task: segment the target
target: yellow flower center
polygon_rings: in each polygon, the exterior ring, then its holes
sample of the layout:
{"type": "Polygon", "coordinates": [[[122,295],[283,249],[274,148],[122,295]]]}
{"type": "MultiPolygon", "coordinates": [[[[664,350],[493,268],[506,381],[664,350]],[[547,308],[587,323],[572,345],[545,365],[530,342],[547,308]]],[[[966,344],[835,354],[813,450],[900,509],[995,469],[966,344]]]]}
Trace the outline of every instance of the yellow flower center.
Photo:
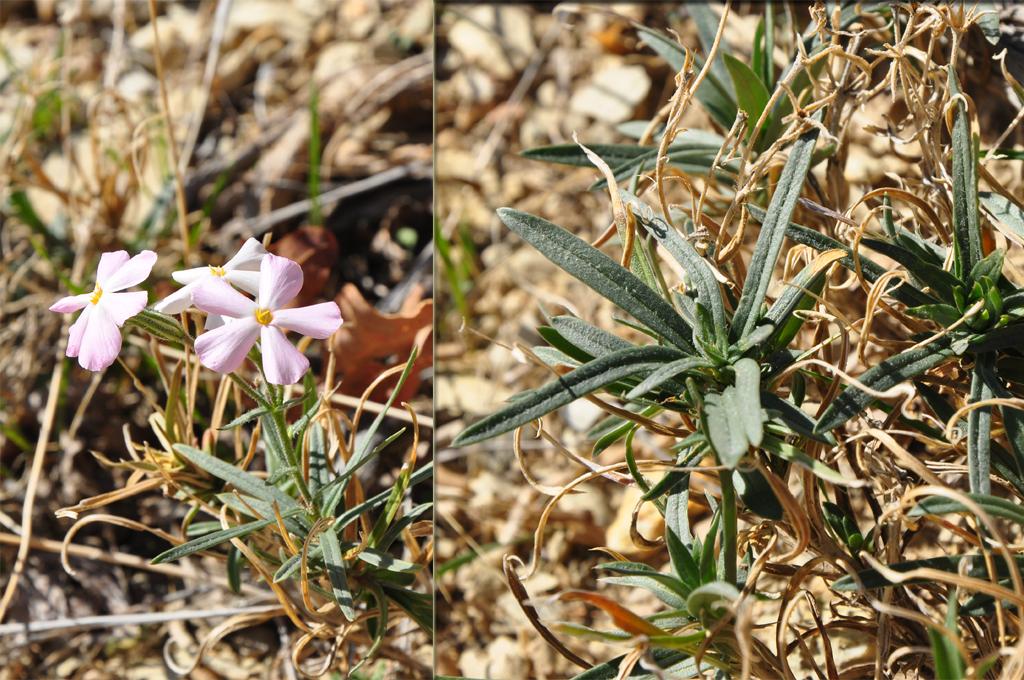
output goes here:
{"type": "Polygon", "coordinates": [[[209,268],[211,272],[214,276],[220,277],[224,277],[226,273],[223,267],[221,267],[210,265],[209,268]]]}
{"type": "Polygon", "coordinates": [[[97,304],[102,296],[103,292],[100,286],[97,284],[90,299],[90,303],[94,305],[97,304]]]}
{"type": "Polygon", "coordinates": [[[265,326],[270,324],[273,319],[270,309],[260,308],[255,311],[255,317],[258,323],[265,326]]]}

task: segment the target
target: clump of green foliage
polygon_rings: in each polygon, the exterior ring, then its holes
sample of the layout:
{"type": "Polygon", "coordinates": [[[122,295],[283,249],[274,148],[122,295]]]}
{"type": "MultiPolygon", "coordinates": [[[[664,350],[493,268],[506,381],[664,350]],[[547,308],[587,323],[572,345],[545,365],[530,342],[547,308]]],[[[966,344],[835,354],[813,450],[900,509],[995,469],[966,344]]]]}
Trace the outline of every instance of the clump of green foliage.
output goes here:
{"type": "MultiPolygon", "coordinates": [[[[706,5],[688,5],[705,49],[696,56],[663,31],[637,25],[638,35],[677,71],[675,94],[657,119],[628,126],[638,143],[561,145],[525,151],[534,160],[599,168],[611,203],[612,225],[593,245],[544,218],[503,207],[497,214],[510,230],[623,313],[619,334],[572,316],[555,316],[537,330],[547,343],[531,352],[555,377],[462,431],[453,444],[467,446],[526,427],[583,397],[609,413],[590,433],[595,458],[615,446],[624,451],[624,462],[587,470],[550,503],[581,482],[624,471],[664,516],[664,568],[622,559],[598,565],[604,584],[646,589],[664,608],[642,618],[601,593],[565,592],[558,599],[585,601],[609,614],[614,631],[540,619],[509,559],[505,569],[533,624],[558,651],[585,670],[576,678],[673,677],[795,677],[789,654],[798,648],[822,678],[926,668],[938,678],[1017,677],[1021,637],[1013,609],[1024,603],[1015,539],[1024,525],[1024,401],[1020,400],[1024,294],[1007,267],[1013,249],[995,246],[994,232],[1024,236],[1024,206],[991,174],[972,123],[978,114],[960,86],[967,36],[998,40],[998,17],[981,9],[861,3],[832,9],[813,4],[804,29],[793,7],[764,5],[750,64],[728,53],[720,38],[731,8],[718,18],[706,5]],[[852,116],[858,108],[883,95],[902,99],[908,109],[898,134],[921,144],[921,174],[899,186],[858,186],[843,175],[852,116]],[[629,651],[606,663],[583,661],[554,632],[624,644],[629,651]],[[633,438],[642,429],[668,442],[675,461],[643,457],[633,438]],[[873,659],[840,657],[836,640],[844,629],[873,650],[873,659]],[[681,131],[682,114],[697,100],[715,131],[681,131]],[[710,512],[710,522],[699,537],[689,515],[695,500],[710,512]],[[717,481],[702,503],[690,493],[696,475],[717,481]],[[774,56],[786,49],[792,64],[777,73],[774,56]],[[754,631],[754,621],[773,621],[765,635],[754,631]],[[601,248],[618,243],[622,256],[612,258],[601,248]],[[930,525],[951,530],[938,543],[930,525]],[[894,201],[910,208],[898,220],[894,201]]],[[[541,543],[537,543],[527,577],[540,569],[541,543]]]]}

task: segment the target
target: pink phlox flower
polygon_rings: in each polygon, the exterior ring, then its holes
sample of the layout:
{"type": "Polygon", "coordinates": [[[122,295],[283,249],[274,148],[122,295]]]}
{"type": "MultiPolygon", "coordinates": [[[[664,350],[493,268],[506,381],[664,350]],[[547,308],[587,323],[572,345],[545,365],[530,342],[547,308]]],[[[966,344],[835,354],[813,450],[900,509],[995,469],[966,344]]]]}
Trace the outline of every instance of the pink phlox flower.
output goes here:
{"type": "Polygon", "coordinates": [[[126,250],[102,253],[97,269],[95,289],[90,293],[64,297],[48,308],[54,312],[69,313],[85,309],[71,327],[66,352],[67,357],[77,357],[80,365],[89,371],[100,371],[111,365],[119,353],[122,343],[121,326],[145,307],[149,294],[143,291],[121,292],[144,281],[149,275],[157,259],[156,252],[146,250],[130,258],[126,250]]]}
{"type": "Polygon", "coordinates": [[[202,364],[219,373],[231,373],[239,367],[256,341],[260,341],[264,373],[270,383],[282,385],[297,383],[309,368],[309,360],[289,342],[283,331],[290,330],[318,339],[328,339],[342,324],[340,310],[334,301],[296,308],[284,308],[299,292],[304,281],[301,266],[286,258],[267,253],[262,260],[256,301],[247,298],[221,279],[215,277],[205,281],[192,292],[193,302],[200,310],[232,318],[231,322],[202,334],[196,339],[195,349],[202,364]]]}
{"type": "MultiPolygon", "coordinates": [[[[154,305],[153,310],[166,314],[177,314],[183,312],[193,304],[193,293],[207,282],[216,279],[222,279],[241,289],[254,295],[258,293],[261,261],[267,252],[259,241],[249,237],[235,255],[221,266],[206,266],[182,270],[172,273],[172,278],[184,286],[154,305]]],[[[220,315],[210,313],[206,322],[206,328],[212,329],[223,325],[224,321],[220,315]]]]}

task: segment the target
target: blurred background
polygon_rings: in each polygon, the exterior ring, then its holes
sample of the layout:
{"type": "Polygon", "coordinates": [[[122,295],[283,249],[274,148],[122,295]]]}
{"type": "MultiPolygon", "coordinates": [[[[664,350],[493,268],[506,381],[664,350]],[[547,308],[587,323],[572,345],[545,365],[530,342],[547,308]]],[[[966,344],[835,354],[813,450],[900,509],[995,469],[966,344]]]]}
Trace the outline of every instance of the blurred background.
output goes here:
{"type": "MultiPolygon", "coordinates": [[[[405,360],[415,344],[422,356],[400,399],[412,402],[429,428],[432,302],[431,118],[432,96],[432,6],[429,0],[232,0],[155,3],[155,22],[145,0],[0,1],[0,587],[7,586],[24,532],[32,530],[27,561],[1,624],[46,620],[65,623],[30,640],[5,628],[0,636],[0,678],[164,678],[164,654],[189,656],[223,616],[162,623],[161,616],[185,609],[213,610],[262,602],[259,587],[239,597],[226,588],[223,561],[196,558],[160,571],[147,563],[168,544],[142,531],[94,523],[75,536],[71,577],[58,562],[61,542],[72,521],[55,517],[55,510],[122,486],[129,472],[100,463],[126,458],[125,438],[152,439],[143,397],[117,363],[103,374],[90,374],[62,354],[71,317],[46,310],[74,284],[90,285],[99,255],[103,251],[153,249],[160,257],[147,286],[152,303],[174,290],[170,271],[227,260],[247,237],[272,237],[272,251],[300,262],[306,275],[299,305],[336,298],[346,323],[333,340],[342,386],[338,397],[351,405],[382,369],[405,360]],[[131,615],[153,613],[155,624],[90,628],[66,622],[70,617],[131,615]],[[30,462],[43,434],[41,474],[34,480],[30,462]],[[182,183],[187,220],[179,220],[176,180],[182,183]],[[60,379],[51,414],[46,408],[54,374],[60,379]]],[[[287,660],[289,629],[279,621],[236,632],[209,652],[192,678],[294,678],[287,660]]],[[[106,511],[174,533],[187,507],[154,491],[113,504],[106,511]]],[[[368,492],[388,487],[410,441],[402,439],[365,471],[368,492]]],[[[121,355],[146,387],[159,388],[159,377],[137,345],[147,341],[132,333],[121,355]]],[[[430,667],[430,640],[412,633],[400,641],[404,652],[422,669],[430,667]]],[[[421,456],[429,457],[429,430],[424,430],[421,456]]],[[[324,365],[314,349],[314,371],[324,365]]],[[[416,492],[430,497],[429,484],[416,492]]]]}

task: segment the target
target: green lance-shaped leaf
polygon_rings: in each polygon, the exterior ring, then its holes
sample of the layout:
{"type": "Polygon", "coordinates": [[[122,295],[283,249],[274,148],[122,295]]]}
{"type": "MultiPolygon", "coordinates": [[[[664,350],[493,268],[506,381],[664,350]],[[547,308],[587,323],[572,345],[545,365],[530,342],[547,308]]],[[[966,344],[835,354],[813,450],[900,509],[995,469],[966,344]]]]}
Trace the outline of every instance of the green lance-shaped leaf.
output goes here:
{"type": "MultiPolygon", "coordinates": [[[[833,263],[843,258],[844,254],[842,250],[834,249],[816,256],[815,260],[802,269],[786,287],[765,314],[764,319],[774,328],[764,340],[768,351],[783,349],[795,337],[804,321],[796,312],[802,310],[810,309],[823,288],[827,271],[833,263]]],[[[747,337],[753,338],[754,333],[747,337]]]]}
{"type": "MultiPolygon", "coordinates": [[[[717,123],[724,129],[729,129],[735,120],[737,113],[737,106],[732,95],[732,84],[727,71],[718,56],[712,64],[712,70],[701,84],[696,93],[697,98],[717,123]]],[[[641,38],[678,73],[685,63],[685,52],[676,39],[662,32],[636,24],[637,31],[641,38]]],[[[709,9],[701,3],[691,3],[689,7],[692,15],[697,19],[701,38],[705,50],[709,50],[717,28],[718,20],[709,9]],[[707,15],[702,14],[703,10],[707,10],[707,15]]],[[[703,65],[703,59],[694,56],[693,69],[700,70],[703,65]]]]}
{"type": "MultiPolygon", "coordinates": [[[[948,335],[922,347],[907,350],[884,361],[868,370],[858,378],[859,382],[876,391],[885,391],[942,363],[953,356],[948,335]]],[[[850,385],[831,403],[819,419],[816,432],[825,432],[836,428],[863,411],[876,398],[854,385],[850,385]]]]}
{"type": "Polygon", "coordinates": [[[813,418],[793,403],[764,390],[761,394],[762,403],[770,420],[778,421],[793,433],[833,446],[837,445],[835,437],[829,431],[819,432],[815,431],[816,422],[813,418]]]}
{"type": "MultiPolygon", "coordinates": [[[[790,222],[786,230],[786,235],[795,242],[815,249],[821,252],[834,249],[842,249],[847,255],[839,261],[847,270],[856,271],[856,266],[851,249],[839,241],[810,228],[790,222]]],[[[888,295],[909,306],[918,306],[936,302],[936,300],[906,282],[889,289],[888,295]]],[[[858,252],[861,273],[869,283],[873,283],[889,270],[858,252]]],[[[745,207],[754,219],[763,223],[766,215],[763,209],[748,203],[745,207]]]]}
{"type": "MultiPolygon", "coordinates": [[[[969,484],[972,493],[989,494],[991,489],[990,475],[991,461],[991,407],[983,407],[971,410],[968,415],[968,436],[967,449],[969,484]]],[[[992,352],[977,355],[975,368],[972,374],[971,392],[969,404],[991,399],[993,395],[992,386],[986,379],[985,373],[993,371],[995,356],[992,352]]]]}
{"type": "Polygon", "coordinates": [[[709,438],[721,464],[731,468],[736,466],[751,446],[759,447],[762,442],[765,414],[761,408],[760,395],[760,367],[754,359],[742,358],[734,365],[736,385],[725,388],[721,393],[706,394],[704,405],[704,418],[709,438]]]}
{"type": "MultiPolygon", "coordinates": [[[[933,654],[934,666],[936,677],[952,680],[960,680],[965,677],[964,661],[954,640],[941,633],[937,626],[931,625],[928,630],[928,634],[933,654]]],[[[954,639],[959,638],[957,589],[953,588],[949,593],[945,626],[954,639]]]]}
{"type": "Polygon", "coordinates": [[[320,535],[320,543],[323,561],[331,584],[332,595],[346,619],[353,622],[357,616],[353,604],[353,597],[349,588],[345,564],[338,536],[332,530],[328,529],[320,535]]]}
{"type": "Polygon", "coordinates": [[[916,254],[898,245],[875,239],[863,238],[861,244],[895,260],[902,265],[920,282],[931,289],[939,299],[952,300],[952,290],[961,283],[957,278],[935,265],[925,261],[916,254]]]}
{"type": "Polygon", "coordinates": [[[733,469],[748,451],[749,442],[743,429],[735,424],[735,415],[739,408],[735,387],[729,386],[720,393],[710,393],[704,396],[704,423],[711,443],[720,464],[733,469]]]}
{"type": "Polygon", "coordinates": [[[1006,226],[1020,238],[1024,238],[1024,211],[1014,203],[1000,194],[989,192],[979,192],[979,203],[997,220],[1006,226]]]}
{"type": "Polygon", "coordinates": [[[718,282],[708,262],[694,249],[693,245],[674,228],[654,213],[653,209],[634,196],[623,192],[623,197],[631,208],[637,220],[668,252],[686,272],[696,287],[700,304],[710,310],[716,335],[715,339],[723,348],[727,342],[728,332],[728,322],[718,282]]]}
{"type": "Polygon", "coordinates": [[[844,476],[837,471],[805,453],[797,447],[771,435],[765,435],[762,444],[762,449],[786,461],[795,463],[807,469],[824,481],[841,486],[856,486],[860,483],[844,476]]]}
{"type": "MultiPolygon", "coordinates": [[[[898,573],[904,573],[921,568],[933,569],[958,574],[961,560],[967,559],[966,577],[988,579],[989,575],[985,556],[978,554],[969,555],[947,555],[891,564],[887,567],[898,573]]],[[[873,567],[857,572],[857,576],[866,590],[889,587],[896,585],[873,567]]],[[[858,589],[857,579],[848,575],[839,579],[832,584],[832,589],[838,591],[854,591],[858,589]]],[[[1009,576],[1005,561],[998,556],[992,560],[998,579],[1009,576]]],[[[1017,555],[1015,559],[1017,569],[1024,568],[1024,555],[1017,555]]],[[[903,584],[913,584],[926,582],[922,579],[909,579],[901,582],[903,584]]]]}
{"type": "MultiPolygon", "coordinates": [[[[985,494],[969,493],[968,498],[976,504],[983,511],[991,516],[1000,517],[1024,525],[1024,506],[1007,499],[985,494]]],[[[958,500],[941,496],[932,496],[922,500],[907,513],[909,517],[921,517],[925,515],[941,515],[973,512],[965,504],[958,500]]]]}
{"type": "Polygon", "coordinates": [[[767,210],[751,259],[751,263],[733,319],[732,332],[733,339],[739,339],[753,331],[759,319],[760,309],[772,279],[772,275],[790,220],[809,168],[812,153],[819,133],[816,127],[801,136],[793,146],[767,210]]]}
{"type": "Polygon", "coordinates": [[[763,424],[765,420],[765,415],[761,407],[760,394],[760,366],[754,359],[744,358],[734,363],[736,395],[739,403],[739,410],[736,415],[750,445],[756,447],[761,445],[763,434],[763,424]]]}
{"type": "Polygon", "coordinates": [[[177,453],[210,474],[230,484],[240,491],[270,504],[277,503],[282,513],[291,515],[293,511],[301,509],[297,501],[278,488],[269,484],[265,481],[201,450],[182,444],[175,444],[174,448],[177,453]]]}
{"type": "Polygon", "coordinates": [[[672,344],[691,353],[695,350],[690,342],[693,332],[690,327],[669,304],[635,275],[594,247],[553,223],[533,215],[508,208],[502,208],[497,211],[501,220],[513,231],[536,248],[552,262],[612,302],[672,344]]]}
{"type": "Polygon", "coordinates": [[[171,342],[184,343],[187,337],[179,322],[173,317],[147,309],[143,310],[127,320],[126,324],[137,328],[161,340],[171,342]]]}
{"type": "MultiPolygon", "coordinates": [[[[746,134],[751,135],[772,95],[758,76],[750,67],[729,53],[724,53],[725,65],[729,70],[733,85],[736,90],[736,103],[738,108],[746,113],[746,134]]],[[[774,121],[769,120],[765,125],[766,130],[761,135],[761,139],[772,139],[772,133],[771,128],[775,127],[774,121]]]]}
{"type": "Polygon", "coordinates": [[[636,399],[687,373],[696,371],[703,368],[710,368],[713,364],[700,357],[686,357],[666,364],[651,373],[646,377],[626,395],[626,399],[636,399]]]}
{"type": "MultiPolygon", "coordinates": [[[[689,678],[698,677],[699,673],[695,662],[689,653],[668,649],[654,647],[648,655],[660,670],[662,677],[673,678],[689,678]]],[[[624,655],[584,671],[575,676],[570,680],[616,680],[621,677],[620,665],[625,661],[624,655]]],[[[645,670],[638,663],[628,676],[629,680],[654,680],[657,676],[645,670]]],[[[707,663],[707,654],[701,664],[700,671],[705,672],[713,667],[707,663]]]]}
{"type": "Polygon", "coordinates": [[[672,348],[656,346],[643,346],[617,351],[594,360],[533,391],[521,395],[514,401],[496,413],[475,423],[460,434],[453,442],[453,446],[461,446],[482,441],[515,429],[623,378],[655,370],[665,363],[683,358],[684,354],[672,348]]]}
{"type": "MultiPolygon", "coordinates": [[[[979,216],[977,159],[972,138],[966,102],[961,98],[956,101],[952,134],[953,221],[954,273],[963,280],[982,257],[981,234],[979,216]]],[[[948,75],[949,89],[953,96],[962,94],[954,69],[950,65],[948,75]]]]}
{"type": "Polygon", "coordinates": [[[551,326],[571,346],[567,347],[551,343],[577,360],[585,362],[593,358],[632,347],[631,343],[609,332],[592,325],[576,317],[565,315],[554,317],[551,321],[551,326]]]}
{"type": "Polygon", "coordinates": [[[234,538],[244,537],[254,532],[277,523],[276,517],[263,520],[255,521],[210,533],[163,552],[153,558],[151,562],[155,564],[174,561],[195,553],[215,547],[234,538]]]}
{"type": "Polygon", "coordinates": [[[673,576],[659,572],[646,564],[633,562],[612,562],[598,565],[598,569],[610,572],[618,576],[600,577],[600,581],[614,585],[620,585],[645,589],[667,605],[675,609],[683,609],[686,605],[686,599],[689,591],[681,581],[673,576]]]}

